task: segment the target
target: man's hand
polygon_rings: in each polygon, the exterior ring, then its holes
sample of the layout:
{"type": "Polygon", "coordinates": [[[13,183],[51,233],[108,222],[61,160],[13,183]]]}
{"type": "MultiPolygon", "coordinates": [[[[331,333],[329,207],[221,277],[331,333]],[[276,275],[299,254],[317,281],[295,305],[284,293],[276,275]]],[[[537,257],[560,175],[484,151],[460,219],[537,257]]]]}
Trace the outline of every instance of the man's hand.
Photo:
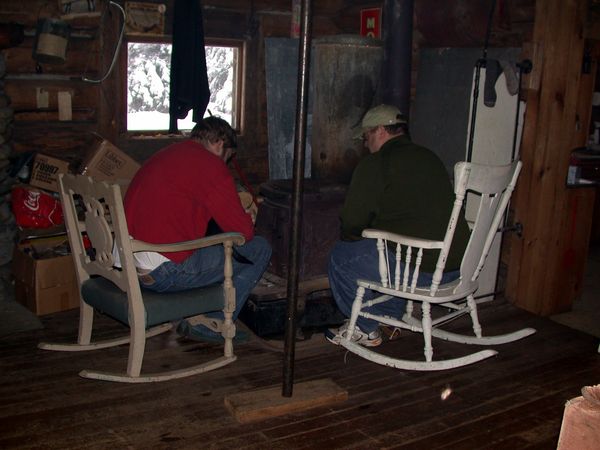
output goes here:
{"type": "Polygon", "coordinates": [[[258,211],[258,207],[253,198],[251,194],[247,192],[239,192],[238,194],[240,198],[241,204],[244,209],[246,213],[250,215],[252,220],[253,224],[255,224],[258,211]]]}

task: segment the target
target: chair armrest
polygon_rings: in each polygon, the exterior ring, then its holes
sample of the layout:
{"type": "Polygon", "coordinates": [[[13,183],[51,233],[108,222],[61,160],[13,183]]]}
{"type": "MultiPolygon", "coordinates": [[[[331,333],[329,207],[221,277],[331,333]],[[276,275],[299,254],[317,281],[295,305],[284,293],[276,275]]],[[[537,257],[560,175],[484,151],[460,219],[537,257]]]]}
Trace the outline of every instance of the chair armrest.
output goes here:
{"type": "Polygon", "coordinates": [[[426,249],[441,249],[443,246],[443,241],[437,241],[402,235],[375,229],[364,229],[361,235],[366,238],[382,239],[398,243],[402,245],[426,249]]]}
{"type": "Polygon", "coordinates": [[[239,233],[229,232],[205,237],[198,239],[175,243],[153,244],[133,239],[131,240],[132,250],[134,252],[145,251],[152,251],[162,253],[174,252],[198,249],[224,243],[229,241],[236,245],[240,245],[244,244],[245,240],[244,236],[239,233]]]}

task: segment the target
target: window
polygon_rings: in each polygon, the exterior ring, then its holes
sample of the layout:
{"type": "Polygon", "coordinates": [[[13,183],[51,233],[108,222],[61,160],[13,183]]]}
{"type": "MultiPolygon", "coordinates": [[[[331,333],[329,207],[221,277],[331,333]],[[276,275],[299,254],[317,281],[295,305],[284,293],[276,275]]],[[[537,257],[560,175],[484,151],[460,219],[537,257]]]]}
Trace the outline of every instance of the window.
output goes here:
{"type": "MultiPolygon", "coordinates": [[[[127,52],[127,131],[137,132],[150,131],[166,131],[169,127],[169,92],[171,44],[162,42],[128,42],[127,52]]],[[[208,79],[211,95],[205,116],[211,113],[228,121],[234,129],[240,129],[241,121],[241,81],[243,44],[239,42],[221,41],[210,41],[207,38],[205,47],[208,79]]],[[[191,110],[185,119],[178,120],[178,130],[190,130],[194,125],[192,118],[193,114],[191,110]]]]}

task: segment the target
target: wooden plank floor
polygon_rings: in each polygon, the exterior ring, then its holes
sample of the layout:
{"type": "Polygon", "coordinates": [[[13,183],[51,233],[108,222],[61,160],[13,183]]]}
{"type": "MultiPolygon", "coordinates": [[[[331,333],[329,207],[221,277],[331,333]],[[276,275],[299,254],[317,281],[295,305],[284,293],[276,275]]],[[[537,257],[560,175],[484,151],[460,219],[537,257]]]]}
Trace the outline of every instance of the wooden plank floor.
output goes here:
{"type": "MultiPolygon", "coordinates": [[[[474,365],[447,371],[430,373],[401,371],[369,363],[326,342],[321,334],[299,345],[296,352],[295,381],[330,378],[350,393],[347,402],[241,426],[226,412],[223,399],[226,394],[281,384],[283,354],[266,350],[254,341],[236,347],[238,361],[214,372],[185,379],[155,384],[129,385],[80,379],[77,374],[81,368],[124,369],[128,348],[122,347],[77,354],[37,350],[39,340],[64,341],[75,338],[78,315],[76,310],[44,317],[45,330],[18,334],[0,340],[0,448],[71,449],[212,449],[321,449],[350,448],[455,449],[556,448],[565,401],[579,395],[581,387],[600,383],[600,358],[597,339],[546,319],[533,316],[501,301],[482,306],[481,315],[486,335],[529,326],[539,329],[537,334],[518,342],[496,347],[500,355],[474,365]],[[439,394],[448,387],[453,393],[444,401],[439,394]]],[[[153,370],[181,367],[221,351],[214,345],[183,342],[173,334],[153,338],[148,345],[145,369],[153,370]]],[[[420,335],[407,333],[381,347],[386,353],[418,358],[422,345],[420,335]]],[[[436,355],[451,357],[464,355],[473,348],[435,340],[436,355]]],[[[117,335],[123,328],[106,318],[98,318],[96,329],[105,337],[117,335]]],[[[460,331],[467,322],[455,321],[453,328],[460,331]]]]}

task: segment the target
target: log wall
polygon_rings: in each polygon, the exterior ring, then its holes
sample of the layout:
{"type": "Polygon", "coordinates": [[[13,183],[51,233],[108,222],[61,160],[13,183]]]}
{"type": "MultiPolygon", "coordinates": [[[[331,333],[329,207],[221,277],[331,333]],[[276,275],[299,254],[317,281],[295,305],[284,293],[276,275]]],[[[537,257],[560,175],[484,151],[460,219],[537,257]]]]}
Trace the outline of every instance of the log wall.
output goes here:
{"type": "MultiPolygon", "coordinates": [[[[22,44],[2,50],[6,57],[8,76],[5,88],[12,98],[15,112],[14,135],[14,152],[38,151],[60,156],[76,158],[86,151],[98,134],[110,140],[140,162],[173,140],[166,137],[148,137],[132,139],[125,131],[125,107],[126,59],[123,45],[115,68],[108,79],[100,85],[87,83],[78,80],[84,73],[95,80],[104,74],[109,65],[119,32],[120,18],[114,6],[105,17],[80,18],[70,21],[74,35],[69,42],[66,62],[61,65],[42,64],[42,75],[36,73],[36,64],[32,58],[33,32],[38,18],[58,16],[58,2],[53,0],[3,0],[0,4],[0,23],[15,22],[23,25],[27,35],[22,44]],[[66,90],[72,93],[73,119],[67,122],[58,121],[57,92],[66,90]],[[35,94],[40,90],[49,94],[49,108],[38,108],[35,94]],[[68,79],[51,79],[55,74],[68,79]]],[[[238,158],[250,181],[256,183],[266,180],[268,175],[266,94],[264,60],[264,37],[289,37],[292,0],[202,0],[206,37],[244,39],[246,45],[245,90],[243,116],[244,128],[239,140],[238,158]]],[[[421,46],[482,46],[484,34],[480,32],[487,22],[488,11],[480,6],[478,0],[461,0],[440,3],[427,0],[415,0],[414,56],[421,46]],[[470,12],[461,21],[461,10],[470,12]],[[464,29],[474,29],[472,33],[465,33],[464,29]]],[[[313,38],[333,34],[357,34],[360,28],[359,17],[361,8],[383,6],[383,2],[363,0],[324,0],[313,2],[313,38]]],[[[494,21],[491,45],[520,45],[530,32],[533,22],[533,0],[513,0],[504,2],[494,21]]],[[[165,33],[171,34],[170,17],[173,0],[148,0],[167,5],[165,33]]],[[[96,2],[98,12],[103,10],[106,0],[96,2]]],[[[413,72],[413,86],[417,76],[413,72]]]]}
{"type": "MultiPolygon", "coordinates": [[[[123,44],[115,68],[108,79],[99,85],[81,82],[81,74],[96,79],[107,71],[117,40],[121,17],[111,8],[109,15],[75,19],[71,21],[74,35],[69,42],[66,62],[61,65],[41,65],[41,73],[31,57],[35,25],[38,18],[58,16],[58,2],[54,0],[1,0],[0,5],[0,23],[19,23],[27,32],[22,43],[1,49],[7,69],[2,88],[11,100],[14,114],[10,140],[14,153],[39,152],[76,159],[89,149],[97,134],[107,138],[141,162],[174,139],[165,137],[132,138],[125,131],[126,64],[123,44]],[[62,90],[72,94],[73,118],[69,122],[58,119],[57,95],[62,90]],[[48,94],[48,107],[38,107],[38,93],[48,94]]],[[[568,211],[591,204],[589,197],[581,198],[581,193],[565,193],[563,187],[568,153],[578,139],[562,137],[565,149],[553,150],[556,145],[539,133],[539,127],[534,126],[524,134],[525,144],[524,159],[529,158],[520,181],[531,188],[526,196],[522,187],[515,202],[520,210],[514,216],[526,226],[526,241],[511,239],[512,256],[502,258],[510,263],[507,286],[512,301],[533,295],[521,282],[528,279],[531,289],[538,285],[550,259],[558,270],[560,257],[565,261],[582,256],[578,249],[585,246],[585,234],[589,235],[589,226],[578,223],[576,244],[565,247],[559,240],[574,229],[567,220],[568,211]],[[550,237],[544,217],[551,213],[537,214],[532,206],[541,200],[562,221],[550,237]],[[540,251],[532,259],[531,245],[539,245],[540,251]],[[556,250],[551,256],[545,253],[554,246],[556,250]]],[[[290,35],[292,0],[202,0],[206,38],[242,38],[246,46],[243,111],[244,123],[238,158],[251,183],[258,184],[268,178],[268,148],[264,44],[265,37],[286,37],[290,35]]],[[[529,123],[537,123],[549,110],[536,107],[549,91],[536,89],[543,73],[546,78],[560,72],[555,78],[572,92],[566,79],[579,81],[577,74],[571,69],[581,58],[572,51],[579,51],[581,46],[562,45],[568,40],[582,42],[583,37],[599,38],[596,29],[588,18],[598,21],[599,2],[595,0],[578,4],[580,9],[591,8],[592,14],[577,13],[577,26],[566,29],[564,24],[571,20],[569,15],[560,15],[562,2],[548,2],[557,8],[549,12],[540,0],[497,0],[490,36],[489,47],[518,46],[534,61],[534,71],[529,78],[525,95],[534,99],[527,113],[529,123]],[[565,29],[565,39],[552,41],[551,36],[565,29]]],[[[457,0],[441,2],[433,0],[414,0],[412,84],[414,93],[418,52],[421,47],[483,47],[490,6],[479,0],[457,0]]],[[[384,1],[354,0],[313,0],[313,38],[336,34],[358,34],[360,9],[384,6],[384,1]]],[[[567,284],[549,283],[550,289],[570,298],[579,290],[578,281],[583,265],[576,264],[567,284]]],[[[569,121],[574,115],[576,94],[562,96],[569,121]]],[[[543,314],[548,313],[546,295],[542,295],[530,309],[543,314]]],[[[159,0],[167,6],[167,35],[173,0],[159,0]]],[[[98,10],[102,10],[107,0],[97,0],[98,10]]],[[[558,129],[566,123],[552,118],[558,129]]]]}

